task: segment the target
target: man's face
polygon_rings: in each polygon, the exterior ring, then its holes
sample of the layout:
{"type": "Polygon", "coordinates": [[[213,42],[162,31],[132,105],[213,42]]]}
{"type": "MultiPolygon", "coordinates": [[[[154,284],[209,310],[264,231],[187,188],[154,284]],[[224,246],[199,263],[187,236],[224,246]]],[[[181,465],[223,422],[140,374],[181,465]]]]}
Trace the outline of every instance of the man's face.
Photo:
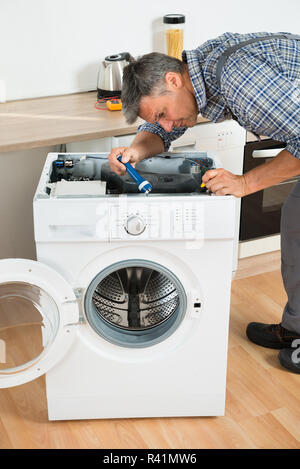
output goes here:
{"type": "Polygon", "coordinates": [[[169,92],[168,94],[157,96],[146,96],[141,98],[139,112],[140,117],[150,123],[158,122],[165,131],[169,132],[175,127],[191,127],[196,124],[198,111],[195,97],[191,87],[189,85],[185,87],[185,82],[181,79],[180,75],[176,74],[170,72],[171,77],[167,77],[169,74],[166,75],[166,88],[169,92]]]}

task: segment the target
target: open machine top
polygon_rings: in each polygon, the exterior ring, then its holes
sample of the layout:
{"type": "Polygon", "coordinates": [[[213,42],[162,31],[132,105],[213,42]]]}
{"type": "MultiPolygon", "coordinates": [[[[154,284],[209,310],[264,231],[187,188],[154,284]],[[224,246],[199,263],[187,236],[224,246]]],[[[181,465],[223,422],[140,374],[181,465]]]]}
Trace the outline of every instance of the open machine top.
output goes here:
{"type": "MultiPolygon", "coordinates": [[[[39,187],[37,196],[56,198],[91,197],[125,194],[140,194],[138,187],[128,174],[120,176],[111,171],[108,159],[108,153],[93,153],[89,154],[77,153],[52,153],[46,173],[47,177],[44,181],[44,187],[39,187]]],[[[202,177],[206,171],[220,166],[215,156],[204,152],[167,153],[167,152],[142,161],[136,164],[136,169],[146,180],[150,182],[153,188],[151,194],[178,194],[207,193],[206,187],[201,187],[202,177]]]]}

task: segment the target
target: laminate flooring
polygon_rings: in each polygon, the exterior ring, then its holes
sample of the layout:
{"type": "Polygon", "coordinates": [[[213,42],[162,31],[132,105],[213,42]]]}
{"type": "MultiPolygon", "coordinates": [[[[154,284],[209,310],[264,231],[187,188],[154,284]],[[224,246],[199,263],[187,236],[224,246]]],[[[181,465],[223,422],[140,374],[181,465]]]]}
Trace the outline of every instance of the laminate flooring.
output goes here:
{"type": "Polygon", "coordinates": [[[0,390],[0,448],[79,448],[148,449],[211,448],[216,449],[249,448],[300,448],[300,375],[290,373],[281,367],[277,359],[278,351],[257,346],[249,342],[245,335],[246,324],[251,321],[257,321],[275,323],[280,322],[281,314],[286,300],[279,269],[247,277],[244,269],[244,276],[233,281],[232,285],[231,308],[228,359],[226,413],[224,417],[129,419],[48,422],[44,376],[33,382],[7,390],[0,390]]]}

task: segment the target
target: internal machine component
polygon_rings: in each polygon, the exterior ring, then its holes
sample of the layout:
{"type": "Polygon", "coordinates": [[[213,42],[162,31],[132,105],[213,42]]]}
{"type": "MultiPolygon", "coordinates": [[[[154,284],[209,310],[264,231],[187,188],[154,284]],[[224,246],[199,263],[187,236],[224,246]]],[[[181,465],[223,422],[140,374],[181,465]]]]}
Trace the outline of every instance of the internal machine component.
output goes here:
{"type": "MultiPolygon", "coordinates": [[[[63,197],[68,195],[75,196],[78,188],[78,196],[94,196],[106,194],[122,194],[139,193],[139,189],[135,181],[127,174],[120,176],[112,172],[105,153],[88,155],[72,154],[65,154],[61,153],[52,164],[52,171],[48,188],[52,196],[63,197]],[[61,181],[67,181],[73,184],[62,186],[61,181]],[[85,187],[74,184],[85,182],[85,187]],[[96,185],[95,180],[103,183],[96,185]],[[93,186],[90,181],[94,182],[93,186]]],[[[208,156],[206,152],[193,152],[189,153],[165,153],[142,161],[136,165],[136,169],[143,178],[151,184],[153,193],[194,193],[206,192],[206,187],[201,187],[202,177],[207,170],[214,168],[214,160],[208,156]]]]}

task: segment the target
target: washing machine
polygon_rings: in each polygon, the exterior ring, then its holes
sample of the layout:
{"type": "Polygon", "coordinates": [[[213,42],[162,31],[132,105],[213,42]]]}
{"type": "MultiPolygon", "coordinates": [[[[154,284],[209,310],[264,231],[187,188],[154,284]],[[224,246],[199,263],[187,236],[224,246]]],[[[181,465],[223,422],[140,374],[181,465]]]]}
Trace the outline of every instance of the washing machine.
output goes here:
{"type": "Polygon", "coordinates": [[[207,168],[218,167],[217,156],[199,152],[173,154],[166,153],[143,161],[135,167],[153,186],[152,193],[147,196],[138,192],[136,185],[128,176],[118,176],[110,171],[106,153],[92,154],[50,153],[47,157],[33,202],[37,261],[22,259],[0,260],[0,387],[5,388],[29,382],[45,374],[49,420],[187,416],[224,416],[225,404],[228,332],[235,218],[235,204],[233,196],[216,196],[201,188],[201,176],[207,168]]]}

